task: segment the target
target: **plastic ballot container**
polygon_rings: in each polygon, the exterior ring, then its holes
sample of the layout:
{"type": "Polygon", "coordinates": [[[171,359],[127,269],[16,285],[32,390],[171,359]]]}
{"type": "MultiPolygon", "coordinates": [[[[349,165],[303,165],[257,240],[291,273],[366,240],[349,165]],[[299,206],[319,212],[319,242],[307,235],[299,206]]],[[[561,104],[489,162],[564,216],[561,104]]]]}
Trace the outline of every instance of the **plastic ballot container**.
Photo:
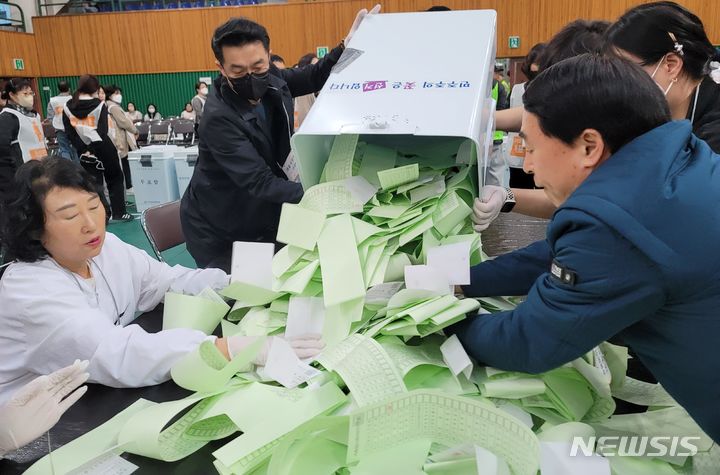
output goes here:
{"type": "Polygon", "coordinates": [[[178,147],[174,145],[153,145],[130,152],[128,157],[133,181],[137,210],[142,212],[151,207],[180,199],[178,183],[175,167],[174,153],[178,147]]]}
{"type": "Polygon", "coordinates": [[[179,193],[180,197],[182,197],[189,184],[191,178],[193,174],[198,157],[198,145],[194,145],[189,147],[180,147],[174,151],[174,157],[179,193]]]}
{"type": "Polygon", "coordinates": [[[305,189],[318,183],[336,137],[345,134],[357,134],[361,142],[397,148],[429,149],[441,145],[457,147],[457,163],[478,163],[478,184],[499,184],[503,178],[487,167],[493,139],[495,105],[491,97],[492,76],[496,47],[496,12],[492,10],[471,10],[465,11],[429,12],[369,15],[363,21],[330,75],[310,112],[292,139],[292,147],[300,179],[305,189]]]}

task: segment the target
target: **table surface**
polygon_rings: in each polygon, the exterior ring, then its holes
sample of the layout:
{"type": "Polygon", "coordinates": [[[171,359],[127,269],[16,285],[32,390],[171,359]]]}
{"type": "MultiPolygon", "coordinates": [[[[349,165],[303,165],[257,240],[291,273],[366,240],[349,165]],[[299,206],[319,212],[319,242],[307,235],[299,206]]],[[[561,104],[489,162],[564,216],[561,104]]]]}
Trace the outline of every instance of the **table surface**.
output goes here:
{"type": "MultiPolygon", "coordinates": [[[[150,387],[133,389],[116,389],[93,384],[88,385],[88,392],[72,407],[67,411],[60,421],[50,432],[50,444],[54,450],[99,426],[141,398],[156,402],[170,401],[180,399],[192,393],[177,386],[172,381],[159,385],[150,387]]],[[[513,213],[503,214],[482,234],[483,247],[486,253],[492,256],[502,254],[544,238],[547,220],[530,218],[513,213]]],[[[212,465],[214,458],[211,454],[238,434],[223,440],[214,441],[181,461],[169,463],[130,454],[122,455],[140,468],[133,474],[142,475],[155,475],[159,473],[173,475],[195,475],[216,473],[212,465]]],[[[0,474],[5,475],[21,474],[37,460],[48,454],[48,435],[44,435],[37,440],[17,451],[7,455],[6,459],[0,460],[0,474]]],[[[160,331],[162,323],[162,305],[158,308],[140,317],[137,322],[149,332],[160,331]]]]}

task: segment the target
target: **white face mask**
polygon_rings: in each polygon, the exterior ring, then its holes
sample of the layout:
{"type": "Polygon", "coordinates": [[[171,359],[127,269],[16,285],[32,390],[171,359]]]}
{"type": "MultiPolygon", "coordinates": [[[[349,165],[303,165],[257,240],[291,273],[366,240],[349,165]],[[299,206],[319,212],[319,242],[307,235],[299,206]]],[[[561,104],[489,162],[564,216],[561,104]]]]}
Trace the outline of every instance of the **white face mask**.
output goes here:
{"type": "Polygon", "coordinates": [[[122,95],[120,94],[116,94],[111,97],[112,100],[118,104],[121,104],[122,102],[122,95]]]}
{"type": "MultiPolygon", "coordinates": [[[[667,88],[665,89],[656,81],[655,81],[658,86],[663,92],[666,97],[668,94],[675,82],[675,80],[671,80],[671,81],[667,88]]],[[[667,55],[666,55],[662,57],[660,61],[651,75],[651,77],[654,81],[654,78],[657,72],[664,61],[667,55]]]]}
{"type": "Polygon", "coordinates": [[[34,101],[34,97],[32,96],[20,95],[18,98],[18,104],[24,108],[28,110],[33,108],[34,101]]]}
{"type": "Polygon", "coordinates": [[[206,87],[202,87],[201,89],[200,87],[199,93],[204,96],[207,96],[208,92],[208,88],[206,87]]]}

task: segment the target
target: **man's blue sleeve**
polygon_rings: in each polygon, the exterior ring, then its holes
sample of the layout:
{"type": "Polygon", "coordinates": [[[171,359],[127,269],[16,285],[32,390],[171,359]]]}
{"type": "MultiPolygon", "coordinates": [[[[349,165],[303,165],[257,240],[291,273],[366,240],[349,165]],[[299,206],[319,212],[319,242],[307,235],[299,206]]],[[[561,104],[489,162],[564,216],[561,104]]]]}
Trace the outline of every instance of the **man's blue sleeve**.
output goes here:
{"type": "Polygon", "coordinates": [[[555,243],[555,260],[565,269],[573,271],[576,276],[575,283],[565,283],[547,273],[538,278],[525,301],[512,311],[478,316],[466,320],[452,327],[469,354],[481,362],[500,369],[534,373],[541,373],[558,367],[581,356],[627,327],[653,314],[664,304],[665,294],[660,275],[655,265],[628,241],[616,234],[608,227],[581,213],[573,221],[572,230],[559,237],[555,243]]]}
{"type": "Polygon", "coordinates": [[[542,240],[525,247],[482,263],[471,268],[471,284],[463,287],[463,293],[469,297],[526,295],[539,276],[550,269],[552,261],[552,255],[550,247],[546,240],[542,240]]]}

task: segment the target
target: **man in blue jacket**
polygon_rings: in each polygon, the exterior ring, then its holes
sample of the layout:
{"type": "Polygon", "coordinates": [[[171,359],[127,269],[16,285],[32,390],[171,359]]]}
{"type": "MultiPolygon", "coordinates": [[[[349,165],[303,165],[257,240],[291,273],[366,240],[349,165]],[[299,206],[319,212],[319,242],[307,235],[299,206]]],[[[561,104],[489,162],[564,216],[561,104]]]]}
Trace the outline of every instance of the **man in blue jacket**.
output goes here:
{"type": "Polygon", "coordinates": [[[548,227],[546,240],[472,268],[472,283],[463,289],[468,296],[528,294],[527,300],[512,311],[474,317],[453,327],[469,353],[488,365],[502,369],[536,373],[548,371],[581,356],[600,343],[618,334],[669,392],[684,407],[709,436],[720,443],[720,260],[720,161],[706,143],[693,136],[688,121],[671,122],[667,104],[656,84],[639,68],[621,59],[584,55],[561,62],[537,76],[525,93],[522,132],[526,147],[525,171],[534,174],[536,184],[543,187],[553,204],[559,207],[548,227]]]}

